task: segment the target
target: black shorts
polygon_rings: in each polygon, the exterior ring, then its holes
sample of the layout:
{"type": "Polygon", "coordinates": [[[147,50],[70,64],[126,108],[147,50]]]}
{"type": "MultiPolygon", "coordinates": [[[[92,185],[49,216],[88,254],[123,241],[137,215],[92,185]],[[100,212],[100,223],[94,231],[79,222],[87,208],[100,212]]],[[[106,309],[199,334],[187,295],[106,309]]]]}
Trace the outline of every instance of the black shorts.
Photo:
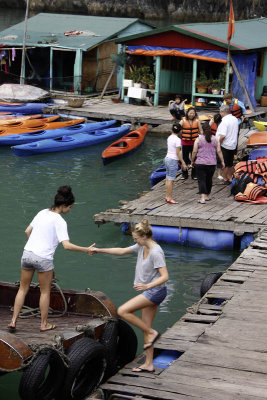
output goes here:
{"type": "Polygon", "coordinates": [[[221,148],[224,160],[225,166],[226,167],[233,167],[233,164],[234,156],[236,153],[236,149],[232,150],[226,149],[225,148],[221,146],[221,148]]]}

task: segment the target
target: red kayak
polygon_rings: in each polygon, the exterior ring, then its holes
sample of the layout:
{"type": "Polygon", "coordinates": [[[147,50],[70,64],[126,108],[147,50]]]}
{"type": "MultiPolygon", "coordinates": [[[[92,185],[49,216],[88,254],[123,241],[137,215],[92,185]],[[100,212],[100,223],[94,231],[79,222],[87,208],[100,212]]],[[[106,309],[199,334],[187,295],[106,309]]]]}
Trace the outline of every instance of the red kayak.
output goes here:
{"type": "Polygon", "coordinates": [[[148,125],[146,124],[139,128],[127,134],[118,140],[114,142],[109,146],[102,152],[102,160],[104,165],[114,160],[125,156],[136,150],[143,142],[146,134],[148,130],[148,125]]]}

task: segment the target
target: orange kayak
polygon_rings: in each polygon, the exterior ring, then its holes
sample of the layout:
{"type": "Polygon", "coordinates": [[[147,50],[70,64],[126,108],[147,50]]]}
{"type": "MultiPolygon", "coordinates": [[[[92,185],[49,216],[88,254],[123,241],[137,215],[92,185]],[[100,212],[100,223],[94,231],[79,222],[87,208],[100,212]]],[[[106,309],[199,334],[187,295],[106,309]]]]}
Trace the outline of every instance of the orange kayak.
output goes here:
{"type": "Polygon", "coordinates": [[[0,115],[9,115],[13,113],[10,112],[0,112],[0,115]]]}
{"type": "Polygon", "coordinates": [[[37,128],[41,124],[52,122],[57,120],[58,118],[59,120],[59,116],[53,116],[51,117],[40,118],[35,119],[17,120],[14,121],[12,120],[4,122],[3,123],[0,119],[0,127],[10,128],[22,128],[27,127],[32,128],[37,126],[37,128]]]}
{"type": "Polygon", "coordinates": [[[251,134],[248,139],[248,143],[247,145],[248,147],[261,146],[267,145],[267,131],[260,131],[251,134]]]}
{"type": "Polygon", "coordinates": [[[102,153],[102,160],[104,165],[116,159],[120,158],[129,154],[137,149],[143,142],[148,129],[148,125],[146,124],[136,130],[132,131],[113,143],[105,149],[102,153]]]}
{"type": "Polygon", "coordinates": [[[18,117],[12,116],[1,116],[0,114],[0,124],[8,123],[10,121],[22,121],[32,119],[37,119],[42,118],[42,114],[38,114],[34,115],[30,115],[18,117]]]}
{"type": "MultiPolygon", "coordinates": [[[[62,128],[82,123],[85,121],[85,118],[80,118],[80,119],[58,122],[42,122],[45,120],[43,119],[36,121],[30,120],[29,123],[31,122],[33,126],[15,127],[0,127],[0,136],[4,136],[8,135],[24,133],[32,132],[41,130],[45,130],[62,128]]],[[[54,117],[48,117],[51,118],[56,118],[54,117]]]]}

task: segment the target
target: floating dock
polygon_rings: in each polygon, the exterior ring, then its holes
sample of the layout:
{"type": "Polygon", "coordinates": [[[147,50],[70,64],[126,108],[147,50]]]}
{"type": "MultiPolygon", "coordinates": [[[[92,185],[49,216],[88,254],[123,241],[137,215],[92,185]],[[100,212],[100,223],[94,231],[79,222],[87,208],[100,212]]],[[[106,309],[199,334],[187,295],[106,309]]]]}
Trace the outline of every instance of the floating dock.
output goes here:
{"type": "MultiPolygon", "coordinates": [[[[60,113],[68,115],[74,115],[86,117],[87,119],[100,120],[115,119],[122,122],[129,122],[134,125],[146,123],[153,126],[157,126],[163,124],[171,124],[171,116],[168,109],[167,103],[164,105],[150,107],[147,105],[124,104],[123,102],[115,103],[112,101],[112,97],[105,96],[103,99],[97,98],[92,98],[85,101],[82,107],[78,108],[73,108],[66,105],[55,104],[54,106],[49,106],[44,109],[44,113],[60,113]]],[[[246,115],[246,119],[252,119],[256,117],[265,117],[267,113],[267,107],[256,107],[255,112],[246,115]]],[[[198,114],[213,114],[219,111],[215,110],[202,109],[197,109],[198,114]]]]}
{"type": "Polygon", "coordinates": [[[199,302],[190,307],[185,315],[161,336],[155,345],[155,355],[167,350],[177,353],[177,359],[171,362],[167,369],[156,367],[155,374],[147,373],[133,373],[131,369],[143,363],[144,354],[140,355],[135,361],[127,365],[105,383],[101,387],[107,399],[115,399],[200,400],[262,400],[267,398],[267,356],[266,349],[267,325],[266,321],[267,315],[266,303],[267,299],[267,229],[263,229],[256,240],[249,246],[202,298],[199,302]],[[217,305],[219,298],[221,303],[217,305]]]}
{"type": "MultiPolygon", "coordinates": [[[[194,228],[210,230],[227,231],[234,232],[235,235],[240,236],[246,233],[255,233],[267,224],[267,209],[266,204],[249,204],[242,202],[235,201],[233,196],[230,193],[230,186],[226,186],[214,176],[210,202],[203,205],[198,203],[199,198],[197,181],[190,178],[182,181],[180,172],[179,171],[173,187],[173,197],[180,203],[171,205],[165,202],[165,180],[152,187],[150,191],[138,198],[128,202],[118,209],[110,209],[99,213],[94,216],[95,223],[100,224],[108,222],[113,222],[117,224],[125,223],[138,223],[144,217],[148,218],[150,224],[155,225],[185,228],[194,228]]],[[[246,149],[247,139],[244,134],[248,131],[244,129],[240,131],[239,142],[239,151],[246,149]]]]}

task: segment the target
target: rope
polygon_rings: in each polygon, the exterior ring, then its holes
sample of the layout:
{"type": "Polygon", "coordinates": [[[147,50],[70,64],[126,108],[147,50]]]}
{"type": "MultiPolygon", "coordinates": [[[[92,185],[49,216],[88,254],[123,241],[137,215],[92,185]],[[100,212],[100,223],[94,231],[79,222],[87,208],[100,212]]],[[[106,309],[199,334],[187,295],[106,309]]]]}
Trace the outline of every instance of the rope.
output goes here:
{"type": "MultiPolygon", "coordinates": [[[[67,311],[67,303],[64,295],[60,287],[56,282],[56,279],[53,279],[51,286],[51,290],[56,289],[60,294],[64,304],[64,310],[62,311],[55,310],[51,308],[49,308],[48,315],[53,315],[53,318],[61,317],[65,315],[67,311]]],[[[41,317],[41,313],[39,307],[35,308],[30,307],[24,305],[21,310],[19,316],[19,318],[25,319],[26,318],[38,317],[40,318],[41,317]]],[[[40,287],[38,283],[31,283],[30,288],[36,289],[40,287]]],[[[15,285],[19,286],[20,281],[14,283],[17,284],[15,285]]],[[[12,307],[11,310],[13,311],[12,307]]]]}

